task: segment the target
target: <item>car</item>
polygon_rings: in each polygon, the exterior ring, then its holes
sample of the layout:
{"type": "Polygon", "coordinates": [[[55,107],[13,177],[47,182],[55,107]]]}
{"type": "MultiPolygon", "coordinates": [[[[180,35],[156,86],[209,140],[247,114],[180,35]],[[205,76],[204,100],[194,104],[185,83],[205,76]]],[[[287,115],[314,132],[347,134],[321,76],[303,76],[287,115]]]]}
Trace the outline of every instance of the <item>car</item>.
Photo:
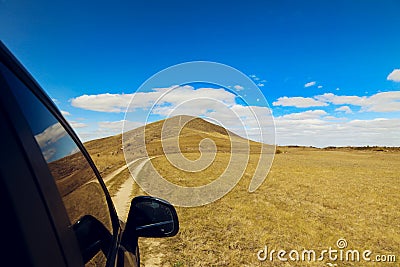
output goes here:
{"type": "Polygon", "coordinates": [[[2,145],[0,151],[0,199],[2,215],[3,232],[1,240],[2,262],[13,262],[12,266],[139,266],[140,261],[138,237],[168,237],[176,235],[179,230],[179,222],[175,208],[167,201],[152,196],[138,196],[133,198],[126,222],[122,222],[118,217],[110,196],[98,170],[81,141],[51,99],[10,51],[0,41],[0,120],[2,145]]]}

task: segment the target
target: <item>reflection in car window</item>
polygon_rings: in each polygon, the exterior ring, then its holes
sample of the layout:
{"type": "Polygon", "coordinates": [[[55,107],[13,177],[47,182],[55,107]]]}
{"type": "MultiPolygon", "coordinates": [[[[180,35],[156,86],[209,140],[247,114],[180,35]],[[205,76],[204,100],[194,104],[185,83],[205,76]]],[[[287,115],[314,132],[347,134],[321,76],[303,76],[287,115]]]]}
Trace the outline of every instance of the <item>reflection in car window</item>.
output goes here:
{"type": "MultiPolygon", "coordinates": [[[[12,88],[21,109],[24,114],[47,163],[51,173],[54,178],[72,225],[84,215],[92,215],[104,224],[111,233],[112,231],[111,219],[104,192],[101,187],[94,172],[79,148],[60,123],[50,112],[21,81],[16,78],[4,65],[0,63],[0,70],[4,75],[7,81],[12,88]]],[[[87,265],[104,265],[105,261],[105,257],[101,252],[87,265]]]]}

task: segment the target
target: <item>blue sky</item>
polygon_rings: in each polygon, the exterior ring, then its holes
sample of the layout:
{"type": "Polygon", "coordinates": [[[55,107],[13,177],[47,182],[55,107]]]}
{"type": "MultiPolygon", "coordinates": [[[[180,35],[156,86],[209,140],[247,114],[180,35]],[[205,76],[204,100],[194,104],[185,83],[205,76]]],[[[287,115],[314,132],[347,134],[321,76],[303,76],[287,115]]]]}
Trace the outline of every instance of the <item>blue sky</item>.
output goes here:
{"type": "MultiPolygon", "coordinates": [[[[322,146],[335,145],[381,145],[400,146],[400,30],[399,1],[215,1],[68,1],[62,2],[1,0],[0,5],[0,38],[26,67],[58,105],[83,139],[87,140],[120,132],[120,121],[124,119],[124,113],[93,108],[96,101],[105,107],[123,94],[131,95],[150,77],[160,71],[175,64],[192,61],[209,61],[223,63],[243,72],[257,84],[271,107],[276,125],[276,143],[322,146]],[[94,96],[85,104],[83,95],[94,96]]],[[[132,115],[132,126],[140,125],[141,121],[132,115]]],[[[256,91],[245,88],[241,93],[252,95],[256,91]]],[[[174,84],[159,85],[167,89],[174,84]]]]}

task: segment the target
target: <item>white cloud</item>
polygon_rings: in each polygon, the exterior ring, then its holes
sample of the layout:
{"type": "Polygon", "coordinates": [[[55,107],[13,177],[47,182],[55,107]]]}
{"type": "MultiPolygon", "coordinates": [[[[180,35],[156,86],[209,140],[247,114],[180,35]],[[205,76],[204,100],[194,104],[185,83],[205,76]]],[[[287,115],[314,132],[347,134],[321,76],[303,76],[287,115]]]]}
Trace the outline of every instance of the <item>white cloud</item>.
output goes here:
{"type": "Polygon", "coordinates": [[[322,101],[317,100],[313,98],[297,97],[288,97],[284,96],[286,97],[279,97],[277,101],[273,102],[273,106],[289,106],[301,108],[310,107],[325,106],[329,105],[328,104],[322,101]]]}
{"type": "Polygon", "coordinates": [[[89,110],[104,112],[124,112],[126,109],[133,95],[134,94],[113,94],[105,93],[107,94],[89,95],[83,95],[73,99],[71,99],[71,104],[72,106],[84,109],[89,110]]]}
{"type": "Polygon", "coordinates": [[[55,155],[57,151],[55,147],[52,145],[62,138],[67,135],[67,133],[64,129],[61,124],[57,122],[56,124],[51,125],[42,132],[34,136],[41,150],[46,161],[50,161],[51,158],[55,155]]]}
{"type": "Polygon", "coordinates": [[[47,146],[52,144],[56,142],[67,134],[67,133],[64,129],[60,123],[55,123],[47,128],[42,132],[34,136],[39,145],[42,150],[47,146]]]}
{"type": "Polygon", "coordinates": [[[317,88],[320,89],[324,87],[322,85],[318,85],[317,88]]]}
{"type": "Polygon", "coordinates": [[[337,118],[329,116],[318,118],[308,118],[305,115],[303,120],[298,118],[301,116],[289,114],[287,115],[275,118],[277,143],[281,145],[300,145],[321,147],[332,146],[364,146],[368,145],[389,146],[400,146],[400,136],[398,132],[400,128],[400,119],[385,119],[381,118],[366,120],[350,120],[337,118]]]}
{"type": "MultiPolygon", "coordinates": [[[[288,145],[290,144],[322,147],[327,146],[346,146],[350,145],[355,146],[377,145],[384,146],[400,146],[400,136],[398,133],[400,129],[400,119],[379,118],[366,120],[350,120],[347,118],[338,118],[326,113],[324,110],[309,110],[304,112],[293,113],[281,116],[275,118],[277,143],[283,145],[288,145]]],[[[294,97],[289,98],[285,97],[279,98],[278,101],[273,103],[274,106],[284,106],[305,107],[312,104],[317,100],[319,105],[341,105],[334,110],[348,114],[352,113],[354,109],[350,106],[360,107],[360,111],[365,112],[400,112],[400,91],[391,91],[389,92],[380,92],[371,96],[357,96],[337,95],[330,93],[315,96],[310,98],[294,97]]]]}
{"type": "Polygon", "coordinates": [[[312,106],[316,104],[320,106],[325,106],[329,103],[336,105],[351,105],[358,106],[362,107],[362,111],[385,112],[389,112],[400,111],[400,91],[392,91],[386,92],[378,93],[369,97],[363,96],[340,96],[330,93],[326,93],[322,95],[318,95],[312,98],[293,97],[289,98],[287,97],[279,98],[278,101],[273,103],[274,107],[279,105],[284,106],[304,107],[308,107],[312,106]],[[313,102],[317,100],[317,103],[313,102]]]}
{"type": "Polygon", "coordinates": [[[50,149],[46,149],[42,151],[43,156],[47,162],[56,154],[56,149],[54,148],[48,148],[50,149]]]}
{"type": "Polygon", "coordinates": [[[335,109],[335,111],[343,112],[347,114],[349,114],[353,113],[350,107],[348,106],[342,106],[340,107],[335,109]]]}
{"type": "Polygon", "coordinates": [[[64,116],[70,116],[71,114],[67,111],[61,110],[61,114],[64,116]]]}
{"type": "Polygon", "coordinates": [[[400,91],[391,91],[389,92],[384,92],[378,93],[369,97],[366,105],[363,109],[367,111],[380,112],[400,112],[400,91]]]}
{"type": "Polygon", "coordinates": [[[395,69],[387,76],[387,80],[393,81],[396,82],[400,82],[400,69],[395,69]]]}
{"type": "Polygon", "coordinates": [[[260,80],[262,79],[260,78],[254,74],[252,74],[248,76],[253,80],[253,81],[261,83],[265,83],[267,81],[264,79],[260,80]]]}
{"type": "Polygon", "coordinates": [[[351,96],[339,96],[332,93],[324,93],[326,94],[315,96],[314,98],[320,101],[330,103],[337,105],[348,104],[362,106],[364,102],[365,104],[366,98],[367,97],[351,96]]]}
{"type": "MultiPolygon", "coordinates": [[[[178,105],[184,102],[191,101],[201,98],[207,98],[219,101],[227,105],[231,105],[235,104],[235,99],[236,95],[223,89],[207,88],[203,88],[195,89],[190,86],[183,86],[181,87],[165,88],[161,88],[155,89],[160,95],[157,101],[157,105],[169,104],[174,105],[178,105]]],[[[138,101],[142,102],[142,96],[146,96],[147,92],[142,94],[144,95],[138,96],[138,101]]],[[[132,101],[136,103],[137,101],[132,101]]]]}
{"type": "Polygon", "coordinates": [[[385,92],[378,93],[369,97],[365,96],[340,96],[330,93],[328,93],[321,95],[313,97],[319,101],[320,101],[337,105],[352,105],[361,107],[361,111],[380,112],[393,112],[400,111],[400,91],[391,91],[385,92]]]}
{"type": "Polygon", "coordinates": [[[345,121],[348,119],[343,117],[328,116],[324,116],[324,119],[327,120],[343,121],[345,121]]]}
{"type": "Polygon", "coordinates": [[[245,106],[237,104],[233,106],[229,109],[238,114],[239,114],[240,117],[248,117],[253,116],[253,114],[259,115],[262,114],[272,114],[272,110],[266,107],[256,106],[245,106]]]}
{"type": "Polygon", "coordinates": [[[75,107],[83,108],[84,109],[103,112],[116,112],[118,113],[125,112],[129,104],[129,112],[139,108],[144,109],[149,109],[155,104],[159,105],[159,106],[164,104],[177,105],[183,102],[205,97],[219,100],[226,104],[231,105],[235,103],[235,95],[223,89],[207,88],[203,88],[195,89],[191,86],[185,85],[187,86],[174,86],[166,88],[156,88],[149,92],[141,92],[130,94],[108,94],[110,93],[95,95],[83,95],[71,100],[71,104],[75,107]]]}
{"type": "Polygon", "coordinates": [[[316,81],[312,81],[307,83],[303,86],[306,87],[310,87],[315,85],[316,83],[316,81]]]}
{"type": "Polygon", "coordinates": [[[244,87],[239,85],[235,85],[234,88],[235,90],[240,91],[244,89],[244,87]]]}
{"type": "Polygon", "coordinates": [[[69,121],[69,125],[70,124],[72,128],[76,129],[79,128],[83,128],[88,126],[87,124],[80,122],[73,121],[69,121]]]}
{"type": "Polygon", "coordinates": [[[198,98],[188,100],[184,102],[165,105],[163,104],[154,106],[152,110],[151,109],[151,114],[159,115],[165,117],[169,117],[179,115],[204,116],[206,116],[211,112],[218,112],[222,113],[224,112],[228,112],[230,106],[235,104],[227,104],[223,102],[216,99],[205,97],[196,97],[198,98]]]}
{"type": "Polygon", "coordinates": [[[300,120],[311,119],[320,118],[321,116],[328,115],[326,114],[328,113],[323,110],[308,110],[308,111],[297,113],[293,113],[277,117],[277,119],[294,120],[300,120]]]}
{"type": "Polygon", "coordinates": [[[257,86],[262,87],[266,86],[262,83],[258,83],[257,86]]]}

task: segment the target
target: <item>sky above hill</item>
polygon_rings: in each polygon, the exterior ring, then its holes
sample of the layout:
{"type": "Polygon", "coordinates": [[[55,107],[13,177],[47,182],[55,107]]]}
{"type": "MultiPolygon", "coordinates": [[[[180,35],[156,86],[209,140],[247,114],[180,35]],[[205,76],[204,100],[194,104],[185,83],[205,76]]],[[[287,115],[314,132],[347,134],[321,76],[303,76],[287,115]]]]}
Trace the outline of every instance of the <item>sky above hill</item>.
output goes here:
{"type": "MultiPolygon", "coordinates": [[[[255,86],[248,86],[233,81],[223,89],[204,83],[179,88],[183,101],[205,96],[214,96],[230,109],[243,113],[243,106],[255,107],[269,116],[270,108],[275,122],[276,142],[281,145],[339,146],[352,145],[356,146],[375,145],[400,146],[400,28],[400,1],[341,0],[333,1],[148,1],[33,1],[1,0],[0,5],[0,38],[29,71],[60,108],[81,137],[87,140],[120,133],[129,101],[145,81],[164,69],[177,64],[193,61],[211,61],[228,65],[242,72],[255,86]],[[235,94],[245,97],[246,105],[230,95],[235,94]],[[269,105],[260,98],[259,91],[269,105]]],[[[144,123],[146,110],[152,107],[152,102],[144,102],[140,109],[131,110],[126,126],[137,127],[144,123]]],[[[143,100],[150,99],[159,92],[177,84],[172,78],[164,84],[141,91],[143,100]]],[[[179,103],[171,100],[155,112],[154,120],[168,116],[167,110],[173,110],[179,103]]],[[[218,110],[194,105],[190,112],[206,116],[218,110]]],[[[225,120],[219,112],[218,119],[225,120]]]]}

